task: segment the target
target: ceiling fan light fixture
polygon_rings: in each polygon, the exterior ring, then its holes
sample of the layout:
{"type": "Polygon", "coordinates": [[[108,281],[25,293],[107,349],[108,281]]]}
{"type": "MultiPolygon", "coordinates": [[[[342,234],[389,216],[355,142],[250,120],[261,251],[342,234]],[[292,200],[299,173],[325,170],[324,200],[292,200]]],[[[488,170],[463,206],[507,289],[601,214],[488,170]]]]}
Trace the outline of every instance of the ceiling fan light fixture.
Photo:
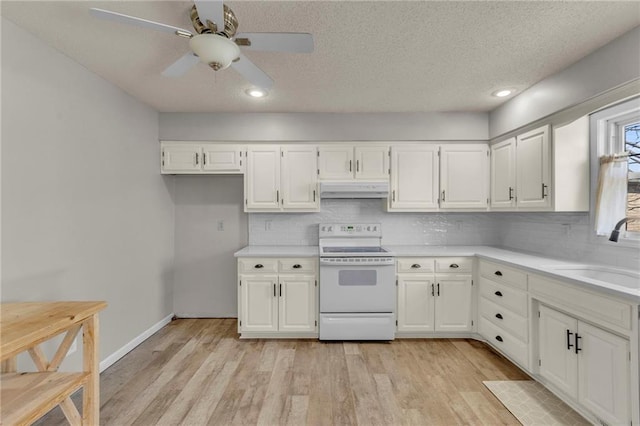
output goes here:
{"type": "Polygon", "coordinates": [[[262,98],[266,96],[267,96],[268,92],[267,91],[260,88],[252,88],[245,90],[245,92],[248,96],[255,98],[262,98]]]}
{"type": "Polygon", "coordinates": [[[191,38],[189,42],[192,51],[199,57],[201,61],[208,65],[216,71],[227,68],[240,54],[240,50],[236,44],[230,40],[220,35],[214,34],[200,34],[191,38]]]}

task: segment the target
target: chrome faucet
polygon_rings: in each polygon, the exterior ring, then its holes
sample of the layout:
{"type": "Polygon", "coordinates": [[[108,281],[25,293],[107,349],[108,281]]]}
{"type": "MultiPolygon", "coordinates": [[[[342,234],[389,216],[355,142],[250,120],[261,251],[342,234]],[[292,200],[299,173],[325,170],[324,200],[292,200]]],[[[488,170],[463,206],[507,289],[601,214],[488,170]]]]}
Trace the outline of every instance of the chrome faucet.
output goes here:
{"type": "Polygon", "coordinates": [[[621,220],[615,225],[614,229],[611,233],[609,240],[610,241],[614,242],[618,242],[620,231],[620,229],[624,223],[625,223],[632,219],[627,217],[621,220]]]}

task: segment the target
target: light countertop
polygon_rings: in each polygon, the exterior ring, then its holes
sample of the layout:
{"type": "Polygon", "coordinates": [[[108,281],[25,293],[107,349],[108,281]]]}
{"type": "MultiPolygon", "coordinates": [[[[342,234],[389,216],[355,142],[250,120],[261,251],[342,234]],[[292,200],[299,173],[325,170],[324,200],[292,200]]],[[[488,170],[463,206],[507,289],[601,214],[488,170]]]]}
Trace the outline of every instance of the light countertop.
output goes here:
{"type": "MultiPolygon", "coordinates": [[[[620,297],[635,303],[640,303],[640,286],[632,288],[605,282],[585,277],[580,277],[555,270],[555,268],[586,264],[583,262],[548,258],[537,255],[487,246],[455,246],[397,245],[383,246],[397,257],[466,257],[477,256],[478,258],[501,263],[515,267],[553,279],[566,281],[590,289],[620,297]]],[[[235,257],[312,257],[319,256],[318,246],[248,246],[235,253],[235,257]]],[[[604,265],[596,265],[608,268],[612,268],[604,265]]]]}

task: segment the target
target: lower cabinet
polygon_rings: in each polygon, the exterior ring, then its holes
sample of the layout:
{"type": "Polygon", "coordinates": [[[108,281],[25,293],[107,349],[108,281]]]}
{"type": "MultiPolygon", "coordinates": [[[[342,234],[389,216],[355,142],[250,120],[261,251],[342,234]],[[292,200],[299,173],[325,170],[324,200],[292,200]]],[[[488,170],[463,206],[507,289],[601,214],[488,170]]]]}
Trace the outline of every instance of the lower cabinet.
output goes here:
{"type": "Polygon", "coordinates": [[[417,333],[430,332],[469,332],[472,328],[472,259],[449,258],[445,259],[421,258],[398,259],[398,307],[397,312],[398,324],[397,328],[399,332],[417,333]],[[463,273],[434,273],[438,268],[439,262],[448,265],[458,265],[453,270],[460,269],[463,273]]]}
{"type": "Polygon", "coordinates": [[[288,337],[317,337],[317,259],[251,259],[243,258],[238,261],[239,315],[239,332],[245,337],[288,337]]]}
{"type": "Polygon", "coordinates": [[[630,376],[629,341],[614,334],[541,304],[539,311],[539,373],[551,384],[579,402],[583,406],[590,411],[605,424],[630,424],[630,409],[629,398],[630,376]]]}

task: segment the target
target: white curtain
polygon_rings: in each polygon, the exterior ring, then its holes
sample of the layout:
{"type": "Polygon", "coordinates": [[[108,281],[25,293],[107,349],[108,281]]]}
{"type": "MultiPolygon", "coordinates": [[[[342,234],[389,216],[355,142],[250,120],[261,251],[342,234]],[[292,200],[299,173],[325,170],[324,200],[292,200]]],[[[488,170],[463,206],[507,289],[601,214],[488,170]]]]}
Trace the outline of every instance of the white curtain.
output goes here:
{"type": "Polygon", "coordinates": [[[597,235],[609,235],[618,221],[624,218],[626,214],[627,194],[627,176],[628,172],[627,153],[622,153],[609,156],[604,156],[600,158],[600,166],[598,184],[596,198],[596,231],[597,235]]]}

